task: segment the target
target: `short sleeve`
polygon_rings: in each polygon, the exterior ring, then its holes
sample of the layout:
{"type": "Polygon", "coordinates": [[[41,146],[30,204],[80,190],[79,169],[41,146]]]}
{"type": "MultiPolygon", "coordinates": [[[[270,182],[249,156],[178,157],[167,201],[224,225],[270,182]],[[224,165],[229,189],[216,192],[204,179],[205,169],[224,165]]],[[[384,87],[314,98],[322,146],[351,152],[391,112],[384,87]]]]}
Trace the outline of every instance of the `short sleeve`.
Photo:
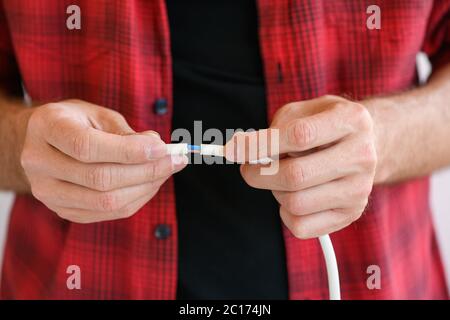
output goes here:
{"type": "Polygon", "coordinates": [[[434,0],[433,7],[428,22],[427,30],[423,50],[429,57],[435,71],[444,65],[450,63],[450,0],[434,0]]]}
{"type": "Polygon", "coordinates": [[[13,96],[18,96],[22,95],[21,82],[20,78],[20,74],[15,57],[12,43],[5,11],[4,12],[3,0],[0,0],[0,91],[8,95],[13,96]]]}

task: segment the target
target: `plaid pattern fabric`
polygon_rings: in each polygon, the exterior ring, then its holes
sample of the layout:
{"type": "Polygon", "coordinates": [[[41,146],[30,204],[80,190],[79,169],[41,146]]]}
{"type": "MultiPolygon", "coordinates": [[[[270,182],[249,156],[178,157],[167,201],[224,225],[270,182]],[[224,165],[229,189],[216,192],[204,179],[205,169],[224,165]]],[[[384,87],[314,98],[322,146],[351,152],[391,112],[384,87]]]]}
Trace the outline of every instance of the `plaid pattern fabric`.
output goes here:
{"type": "MultiPolygon", "coordinates": [[[[97,1],[79,0],[0,0],[0,84],[2,89],[11,93],[19,92],[19,78],[34,101],[47,102],[70,98],[79,98],[120,111],[136,130],[156,129],[167,142],[170,138],[172,97],[170,43],[167,15],[163,0],[97,1]],[[78,4],[82,11],[82,29],[70,31],[66,27],[66,7],[78,4]],[[152,112],[154,102],[160,97],[168,99],[169,113],[162,115],[152,112]]],[[[382,19],[382,30],[368,30],[366,9],[372,1],[348,0],[258,0],[260,40],[265,72],[269,117],[280,107],[288,102],[314,98],[324,94],[348,95],[356,99],[406,90],[416,83],[415,56],[422,49],[429,54],[435,67],[450,62],[450,0],[378,0],[382,19]]],[[[170,179],[157,195],[131,219],[82,226],[64,221],[30,196],[18,196],[12,214],[4,261],[1,291],[2,298],[121,299],[174,299],[176,294],[177,268],[177,235],[173,183],[170,179]],[[68,265],[79,265],[82,272],[82,290],[67,290],[68,265]],[[169,225],[173,231],[167,239],[156,239],[155,231],[159,224],[169,225]]],[[[341,274],[343,299],[405,299],[448,298],[430,213],[428,177],[400,184],[375,188],[368,208],[362,218],[347,228],[332,235],[341,274]],[[378,265],[381,270],[381,290],[369,290],[366,285],[369,265],[378,265]]],[[[290,295],[291,299],[327,299],[328,293],[324,261],[317,240],[298,241],[285,229],[290,295]]]]}

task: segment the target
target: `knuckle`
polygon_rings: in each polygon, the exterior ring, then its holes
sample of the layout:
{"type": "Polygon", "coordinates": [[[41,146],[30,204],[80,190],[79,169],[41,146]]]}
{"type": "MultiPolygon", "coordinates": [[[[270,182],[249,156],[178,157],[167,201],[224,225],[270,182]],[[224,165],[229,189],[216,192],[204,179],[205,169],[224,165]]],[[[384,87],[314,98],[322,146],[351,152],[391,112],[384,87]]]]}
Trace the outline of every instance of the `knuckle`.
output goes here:
{"type": "Polygon", "coordinates": [[[369,201],[369,197],[367,195],[365,196],[357,196],[357,197],[353,199],[351,206],[353,209],[354,207],[357,212],[357,214],[361,214],[365,209],[367,206],[369,201]]]}
{"type": "Polygon", "coordinates": [[[302,147],[306,146],[313,142],[316,136],[316,129],[310,121],[306,121],[305,119],[301,119],[296,121],[291,128],[288,133],[288,139],[291,145],[302,147]]]}
{"type": "MultiPolygon", "coordinates": [[[[350,224],[354,222],[360,218],[361,217],[364,210],[365,209],[357,209],[359,210],[355,210],[352,214],[349,215],[349,221],[348,219],[347,224],[350,224]]],[[[362,207],[365,208],[365,206],[362,207]]]]}
{"type": "Polygon", "coordinates": [[[287,195],[285,199],[283,204],[289,212],[296,215],[301,214],[302,208],[301,200],[299,196],[297,195],[287,195]]]}
{"type": "Polygon", "coordinates": [[[32,166],[31,165],[31,164],[29,156],[23,151],[21,154],[20,158],[20,162],[21,166],[25,171],[32,166]]]}
{"type": "Polygon", "coordinates": [[[111,188],[113,184],[112,177],[112,172],[110,168],[103,166],[96,166],[87,170],[87,175],[86,179],[89,186],[94,189],[100,191],[107,191],[111,188]]]}
{"type": "Polygon", "coordinates": [[[372,184],[368,183],[361,183],[356,186],[353,190],[353,191],[350,195],[350,199],[351,199],[358,204],[362,202],[366,203],[370,194],[372,190],[372,184]]]}
{"type": "Polygon", "coordinates": [[[329,212],[333,212],[336,216],[337,214],[336,219],[331,219],[333,220],[329,222],[329,224],[327,228],[328,230],[337,231],[342,229],[348,226],[356,220],[358,219],[358,212],[352,209],[351,210],[347,209],[347,210],[332,210],[329,212]]]}
{"type": "Polygon", "coordinates": [[[104,192],[99,195],[96,200],[98,209],[105,212],[112,212],[120,210],[121,208],[118,198],[114,193],[108,192],[104,192]]]}
{"type": "Polygon", "coordinates": [[[373,186],[372,183],[365,183],[360,187],[362,195],[362,197],[366,202],[368,198],[372,191],[373,186]]]}
{"type": "Polygon", "coordinates": [[[369,204],[369,198],[364,199],[360,204],[359,209],[359,216],[361,216],[361,214],[365,211],[369,204]]]}
{"type": "Polygon", "coordinates": [[[358,117],[360,110],[359,105],[353,102],[339,97],[335,97],[331,105],[331,109],[336,113],[341,115],[341,116],[349,119],[350,123],[351,123],[355,122],[355,118],[359,118],[358,117]]]}
{"type": "Polygon", "coordinates": [[[58,103],[51,102],[53,103],[48,103],[41,106],[37,108],[36,109],[31,116],[30,119],[37,120],[43,119],[45,118],[52,117],[55,115],[59,114],[59,110],[60,108],[58,103]]]}
{"type": "Polygon", "coordinates": [[[303,222],[302,221],[301,217],[296,217],[294,216],[290,213],[289,212],[285,206],[280,206],[279,212],[282,219],[287,228],[290,230],[293,236],[299,239],[307,239],[309,236],[309,232],[310,232],[303,222]]]}
{"type": "Polygon", "coordinates": [[[355,212],[339,213],[344,215],[342,218],[337,221],[333,222],[331,226],[330,227],[334,230],[338,230],[342,229],[351,224],[356,220],[357,220],[356,215],[356,210],[355,212]]]}
{"type": "Polygon", "coordinates": [[[301,102],[292,102],[288,103],[282,107],[282,109],[286,109],[290,110],[299,108],[299,107],[301,104],[301,102]]]}
{"type": "Polygon", "coordinates": [[[63,115],[64,108],[58,103],[49,103],[36,108],[35,109],[29,119],[29,125],[41,124],[45,124],[47,127],[58,123],[58,119],[63,115]]]}
{"type": "Polygon", "coordinates": [[[275,114],[278,115],[276,114],[284,113],[291,109],[296,108],[297,104],[297,102],[290,102],[285,104],[279,108],[275,114]]]}
{"type": "Polygon", "coordinates": [[[156,180],[158,176],[158,172],[157,167],[155,164],[156,163],[150,163],[145,167],[144,171],[145,170],[144,174],[147,179],[148,180],[152,181],[156,180]]]}
{"type": "Polygon", "coordinates": [[[362,117],[363,117],[367,114],[368,114],[367,110],[362,104],[354,102],[352,102],[347,105],[350,105],[352,108],[352,114],[362,117]]]}
{"type": "Polygon", "coordinates": [[[126,122],[126,118],[119,112],[115,110],[109,109],[105,109],[104,111],[109,113],[111,116],[117,120],[118,120],[126,122]]]}
{"type": "Polygon", "coordinates": [[[311,238],[311,234],[310,230],[307,229],[304,224],[300,223],[296,223],[294,227],[291,231],[296,238],[304,240],[311,238]]]}
{"type": "Polygon", "coordinates": [[[38,121],[45,121],[46,126],[50,129],[56,134],[60,134],[57,130],[59,122],[64,117],[66,109],[60,104],[56,103],[50,103],[40,107],[39,107],[37,112],[33,113],[38,119],[38,121]]]}
{"type": "Polygon", "coordinates": [[[72,213],[67,212],[65,209],[61,208],[50,208],[58,217],[64,220],[65,220],[76,223],[83,223],[83,218],[79,216],[72,213]]]}
{"type": "MultiPolygon", "coordinates": [[[[45,137],[55,137],[61,134],[60,119],[60,117],[58,116],[54,116],[50,114],[46,117],[48,117],[47,123],[45,128],[45,132],[44,133],[45,137]]],[[[39,125],[39,124],[40,123],[36,124],[39,125]]]]}
{"type": "Polygon", "coordinates": [[[38,161],[36,161],[36,157],[32,152],[27,149],[24,149],[21,154],[20,159],[20,163],[22,167],[25,171],[35,168],[36,164],[37,166],[38,161]]]}
{"type": "Polygon", "coordinates": [[[119,153],[124,160],[124,161],[128,162],[132,160],[133,156],[131,153],[133,153],[129,150],[132,148],[132,145],[128,145],[123,137],[119,137],[120,141],[119,146],[119,153]]]}
{"type": "Polygon", "coordinates": [[[273,117],[273,120],[272,125],[273,125],[282,121],[286,118],[286,115],[288,115],[296,110],[300,106],[301,102],[291,102],[289,103],[284,105],[276,111],[273,117]]]}
{"type": "Polygon", "coordinates": [[[154,198],[154,196],[158,193],[160,189],[163,184],[162,182],[157,182],[159,183],[153,183],[149,186],[148,197],[147,196],[148,201],[147,202],[154,198]]]}
{"type": "Polygon", "coordinates": [[[365,201],[366,197],[367,199],[369,195],[368,190],[364,187],[357,189],[351,193],[349,198],[352,199],[352,202],[357,204],[357,205],[363,201],[365,201]]]}
{"type": "Polygon", "coordinates": [[[40,125],[42,121],[42,108],[45,108],[43,107],[39,107],[41,108],[36,108],[36,109],[31,115],[28,121],[27,131],[34,131],[34,129],[38,128],[40,125]]]}
{"type": "Polygon", "coordinates": [[[144,145],[139,142],[136,141],[130,144],[128,140],[127,142],[126,136],[119,136],[121,137],[117,137],[122,140],[119,143],[119,154],[122,159],[126,162],[133,162],[137,160],[135,159],[146,159],[146,155],[144,145]]]}
{"type": "Polygon", "coordinates": [[[137,211],[138,210],[134,207],[136,206],[128,205],[118,211],[116,217],[120,219],[128,218],[134,215],[137,211]]]}
{"type": "Polygon", "coordinates": [[[51,103],[48,103],[43,106],[42,105],[42,110],[45,110],[48,115],[49,111],[51,113],[59,114],[59,112],[61,109],[61,104],[53,102],[49,102],[51,103]]]}
{"type": "Polygon", "coordinates": [[[327,95],[323,95],[321,98],[321,99],[326,100],[341,100],[342,98],[338,96],[330,94],[325,94],[327,95]]]}
{"type": "Polygon", "coordinates": [[[83,162],[90,162],[91,158],[92,158],[91,154],[90,141],[90,136],[88,133],[82,132],[84,133],[79,133],[74,135],[72,139],[72,149],[74,154],[76,158],[83,162]]]}
{"type": "Polygon", "coordinates": [[[351,111],[357,125],[360,130],[364,131],[369,132],[373,130],[373,121],[371,116],[369,112],[366,107],[361,104],[356,103],[352,103],[351,106],[352,106],[352,110],[351,111]]]}
{"type": "Polygon", "coordinates": [[[304,183],[305,179],[305,173],[303,168],[299,165],[295,164],[290,164],[284,171],[284,175],[283,179],[284,181],[284,185],[291,191],[295,191],[304,183]]]}
{"type": "Polygon", "coordinates": [[[158,192],[160,187],[163,183],[163,181],[160,181],[157,180],[148,182],[147,181],[149,193],[158,192]]]}
{"type": "Polygon", "coordinates": [[[371,142],[366,142],[361,146],[360,151],[359,160],[360,158],[360,164],[361,164],[363,168],[370,170],[374,170],[377,164],[377,155],[374,144],[371,142]]]}
{"type": "Polygon", "coordinates": [[[337,100],[339,101],[334,102],[333,106],[332,104],[332,109],[336,111],[337,112],[341,113],[345,113],[348,109],[349,105],[350,104],[343,101],[337,100]]]}
{"type": "Polygon", "coordinates": [[[52,200],[59,204],[64,204],[69,203],[71,197],[65,192],[61,192],[57,190],[53,191],[55,189],[53,189],[51,193],[52,200]]]}
{"type": "Polygon", "coordinates": [[[38,188],[40,187],[33,184],[31,186],[31,192],[34,198],[35,198],[40,201],[44,203],[47,197],[47,193],[41,188],[38,188]]]}

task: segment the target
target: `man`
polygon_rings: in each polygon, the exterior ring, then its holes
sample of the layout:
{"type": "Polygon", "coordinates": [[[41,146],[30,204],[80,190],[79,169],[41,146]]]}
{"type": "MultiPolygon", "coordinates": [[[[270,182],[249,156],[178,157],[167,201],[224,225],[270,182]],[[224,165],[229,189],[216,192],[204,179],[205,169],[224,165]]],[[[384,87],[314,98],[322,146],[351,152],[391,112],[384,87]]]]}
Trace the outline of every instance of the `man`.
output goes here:
{"type": "MultiPolygon", "coordinates": [[[[1,133],[1,187],[19,193],[12,212],[4,261],[1,292],[3,298],[124,299],[186,299],[222,298],[327,299],[327,285],[323,259],[316,237],[331,232],[340,270],[343,299],[448,299],[430,214],[427,175],[450,163],[450,64],[450,1],[378,0],[381,28],[368,28],[367,1],[267,1],[202,1],[168,0],[111,2],[107,1],[2,0],[0,21],[1,133]],[[279,129],[281,158],[276,175],[260,175],[261,165],[194,165],[186,166],[186,157],[166,157],[166,146],[173,128],[192,129],[194,120],[202,120],[203,128],[279,129]],[[428,84],[417,88],[415,57],[421,49],[429,55],[435,70],[428,84]],[[66,28],[67,6],[76,4],[81,10],[80,29],[66,28]],[[367,271],[379,267],[380,286],[367,286],[367,271]],[[32,100],[34,108],[24,108],[22,86],[32,100]],[[79,286],[67,285],[73,269],[78,271],[79,286]]],[[[225,150],[237,150],[244,158],[227,154],[230,160],[253,160],[256,156],[232,139],[225,150]]]]}

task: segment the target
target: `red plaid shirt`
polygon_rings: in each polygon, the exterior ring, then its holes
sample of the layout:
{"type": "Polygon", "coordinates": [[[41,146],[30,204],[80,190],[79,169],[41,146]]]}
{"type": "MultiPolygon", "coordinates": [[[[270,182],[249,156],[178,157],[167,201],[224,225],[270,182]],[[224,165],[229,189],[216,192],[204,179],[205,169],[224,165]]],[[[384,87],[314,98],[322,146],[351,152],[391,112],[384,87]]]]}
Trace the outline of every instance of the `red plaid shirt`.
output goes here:
{"type": "MultiPolygon", "coordinates": [[[[0,0],[0,87],[9,92],[18,92],[20,81],[33,100],[43,102],[74,98],[82,99],[120,111],[136,130],[156,129],[167,142],[171,134],[172,83],[169,27],[164,0],[95,1],[81,0],[0,0]],[[67,7],[76,3],[81,9],[81,30],[66,29],[67,7]],[[168,99],[168,113],[154,113],[154,102],[160,98],[168,99]]],[[[325,94],[350,95],[356,99],[407,90],[416,83],[416,55],[421,49],[429,54],[435,68],[450,61],[450,0],[377,0],[381,10],[381,30],[368,30],[366,8],[374,1],[350,0],[258,0],[260,24],[259,29],[267,90],[269,118],[280,107],[289,102],[314,98],[325,94]]],[[[3,298],[174,299],[176,294],[177,270],[177,227],[173,182],[169,180],[152,200],[130,219],[86,225],[75,224],[62,220],[30,195],[18,196],[12,213],[4,261],[1,292],[3,298]],[[81,267],[82,290],[67,290],[67,268],[70,264],[81,267]],[[166,240],[155,237],[155,230],[162,223],[174,230],[166,240]]],[[[443,272],[433,229],[428,197],[429,187],[428,177],[399,184],[374,188],[367,212],[349,227],[332,235],[340,268],[343,299],[447,298],[443,272]],[[367,286],[367,268],[377,264],[381,271],[381,289],[369,290],[367,286]]],[[[284,230],[287,253],[290,297],[294,299],[325,299],[329,296],[323,256],[317,240],[300,241],[284,230]]]]}

